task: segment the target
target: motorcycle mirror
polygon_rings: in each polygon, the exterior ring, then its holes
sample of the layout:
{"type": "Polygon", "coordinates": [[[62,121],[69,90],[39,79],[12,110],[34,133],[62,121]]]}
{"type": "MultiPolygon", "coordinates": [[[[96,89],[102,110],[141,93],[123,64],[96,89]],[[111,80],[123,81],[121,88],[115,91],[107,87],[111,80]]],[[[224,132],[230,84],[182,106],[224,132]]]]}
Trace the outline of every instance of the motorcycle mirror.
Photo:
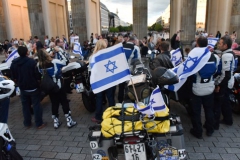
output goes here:
{"type": "Polygon", "coordinates": [[[150,50],[148,50],[148,54],[151,54],[153,52],[150,50]]]}

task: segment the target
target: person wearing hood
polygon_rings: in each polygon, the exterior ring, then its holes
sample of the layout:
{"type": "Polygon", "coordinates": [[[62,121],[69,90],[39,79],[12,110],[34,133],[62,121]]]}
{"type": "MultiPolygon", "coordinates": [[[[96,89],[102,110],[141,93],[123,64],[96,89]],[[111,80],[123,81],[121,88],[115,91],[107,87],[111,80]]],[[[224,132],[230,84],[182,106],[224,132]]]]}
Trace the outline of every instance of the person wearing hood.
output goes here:
{"type": "Polygon", "coordinates": [[[30,106],[32,103],[33,107],[35,120],[35,124],[38,129],[45,127],[45,124],[43,123],[42,116],[42,108],[40,104],[41,99],[41,96],[39,88],[39,82],[41,78],[41,75],[37,73],[36,66],[36,62],[34,59],[30,58],[27,56],[28,52],[27,48],[23,46],[19,46],[18,49],[18,54],[21,56],[13,60],[10,69],[12,74],[12,78],[20,89],[21,94],[20,97],[22,105],[22,109],[24,118],[24,123],[23,121],[24,126],[28,128],[32,126],[31,117],[30,106]]]}

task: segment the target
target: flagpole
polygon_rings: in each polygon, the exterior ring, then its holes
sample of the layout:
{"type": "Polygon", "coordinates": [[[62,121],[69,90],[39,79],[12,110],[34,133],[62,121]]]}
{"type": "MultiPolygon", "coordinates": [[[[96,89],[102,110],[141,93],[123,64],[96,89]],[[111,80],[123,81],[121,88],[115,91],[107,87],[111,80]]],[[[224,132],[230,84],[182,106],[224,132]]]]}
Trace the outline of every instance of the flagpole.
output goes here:
{"type": "Polygon", "coordinates": [[[136,92],[134,84],[132,79],[131,77],[131,81],[133,88],[136,99],[138,105],[139,102],[136,92]]]}

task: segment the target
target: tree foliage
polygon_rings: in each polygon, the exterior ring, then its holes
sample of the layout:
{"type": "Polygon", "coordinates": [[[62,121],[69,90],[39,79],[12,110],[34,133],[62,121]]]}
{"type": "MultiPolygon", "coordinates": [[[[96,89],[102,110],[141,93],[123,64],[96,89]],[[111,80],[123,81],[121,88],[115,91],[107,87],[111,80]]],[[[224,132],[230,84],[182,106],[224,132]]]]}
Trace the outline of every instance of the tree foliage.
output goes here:
{"type": "Polygon", "coordinates": [[[109,30],[111,32],[128,32],[132,31],[132,24],[129,26],[121,26],[121,25],[117,27],[113,28],[115,27],[110,27],[109,30]]]}
{"type": "Polygon", "coordinates": [[[158,31],[159,32],[163,30],[163,26],[162,25],[158,23],[154,23],[153,25],[148,27],[148,30],[151,31],[158,31]]]}

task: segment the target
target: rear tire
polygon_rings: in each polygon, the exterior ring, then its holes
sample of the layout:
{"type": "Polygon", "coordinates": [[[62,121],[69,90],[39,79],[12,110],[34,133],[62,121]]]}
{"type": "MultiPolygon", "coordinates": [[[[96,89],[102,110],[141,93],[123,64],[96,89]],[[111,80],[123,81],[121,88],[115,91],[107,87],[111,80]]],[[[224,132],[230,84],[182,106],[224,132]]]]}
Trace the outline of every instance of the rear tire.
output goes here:
{"type": "Polygon", "coordinates": [[[236,98],[234,94],[230,94],[230,100],[232,109],[232,113],[233,112],[236,114],[240,114],[240,107],[238,99],[236,98]]]}
{"type": "Polygon", "coordinates": [[[95,111],[96,109],[96,105],[95,94],[94,96],[93,92],[89,93],[89,95],[86,95],[88,94],[84,92],[83,91],[82,96],[83,103],[86,109],[87,110],[91,113],[95,111]]]}
{"type": "Polygon", "coordinates": [[[22,156],[17,152],[15,147],[12,147],[10,151],[8,152],[11,157],[12,160],[23,160],[22,156]]]}

